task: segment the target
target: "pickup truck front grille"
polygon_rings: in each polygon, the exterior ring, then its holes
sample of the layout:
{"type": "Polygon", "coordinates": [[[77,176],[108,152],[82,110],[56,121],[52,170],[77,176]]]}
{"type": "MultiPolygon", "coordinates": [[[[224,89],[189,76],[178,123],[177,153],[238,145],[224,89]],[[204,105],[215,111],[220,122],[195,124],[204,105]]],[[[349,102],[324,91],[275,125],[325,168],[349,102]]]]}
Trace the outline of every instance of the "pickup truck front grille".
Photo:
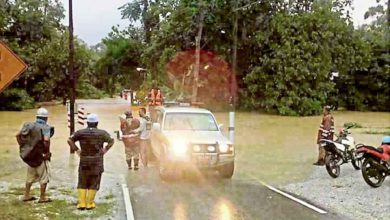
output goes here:
{"type": "Polygon", "coordinates": [[[191,152],[194,153],[217,153],[218,151],[218,145],[216,144],[192,144],[190,145],[191,149],[191,152]]]}

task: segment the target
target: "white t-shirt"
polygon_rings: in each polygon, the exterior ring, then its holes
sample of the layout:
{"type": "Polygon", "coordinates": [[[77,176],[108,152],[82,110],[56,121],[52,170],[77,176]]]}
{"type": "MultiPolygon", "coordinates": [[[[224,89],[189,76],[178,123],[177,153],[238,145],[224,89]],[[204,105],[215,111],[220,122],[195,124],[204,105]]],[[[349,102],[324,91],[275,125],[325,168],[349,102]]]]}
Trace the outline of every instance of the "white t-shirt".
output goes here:
{"type": "Polygon", "coordinates": [[[147,130],[147,125],[148,121],[145,118],[141,117],[139,119],[140,123],[140,125],[139,129],[136,130],[139,130],[140,134],[140,139],[143,140],[148,140],[150,137],[150,132],[151,131],[147,130]]]}

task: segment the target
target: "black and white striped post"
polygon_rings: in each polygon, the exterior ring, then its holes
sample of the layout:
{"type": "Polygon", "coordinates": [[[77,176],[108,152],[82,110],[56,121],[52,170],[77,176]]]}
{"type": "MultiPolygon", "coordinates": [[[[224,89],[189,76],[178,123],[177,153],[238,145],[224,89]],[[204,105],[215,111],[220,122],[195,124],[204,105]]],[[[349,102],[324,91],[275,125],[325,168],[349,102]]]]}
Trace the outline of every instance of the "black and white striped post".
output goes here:
{"type": "Polygon", "coordinates": [[[66,102],[67,116],[67,125],[69,129],[71,127],[71,123],[70,110],[70,102],[68,101],[66,102]]]}
{"type": "Polygon", "coordinates": [[[67,115],[67,123],[69,129],[71,125],[70,124],[70,113],[68,110],[67,115]]]}
{"type": "Polygon", "coordinates": [[[78,110],[78,114],[77,112],[78,115],[77,120],[78,124],[83,125],[81,126],[85,126],[86,122],[85,110],[84,107],[80,107],[78,110]]]}

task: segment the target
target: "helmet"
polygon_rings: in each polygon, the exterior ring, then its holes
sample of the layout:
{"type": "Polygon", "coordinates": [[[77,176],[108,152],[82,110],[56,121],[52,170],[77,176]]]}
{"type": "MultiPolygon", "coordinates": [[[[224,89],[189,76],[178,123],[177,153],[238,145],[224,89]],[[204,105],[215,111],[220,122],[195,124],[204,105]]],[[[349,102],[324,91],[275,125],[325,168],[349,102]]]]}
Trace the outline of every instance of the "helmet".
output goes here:
{"type": "Polygon", "coordinates": [[[130,110],[128,110],[124,112],[125,116],[128,117],[132,117],[132,111],[130,110]]]}
{"type": "Polygon", "coordinates": [[[324,105],[324,109],[327,111],[331,111],[332,107],[330,105],[326,105],[325,107],[324,105]]]}
{"type": "Polygon", "coordinates": [[[48,117],[48,113],[47,109],[43,108],[39,108],[37,111],[37,112],[36,116],[39,117],[47,118],[48,117]]]}
{"type": "Polygon", "coordinates": [[[92,113],[88,115],[87,118],[87,122],[90,123],[97,123],[98,121],[98,116],[96,114],[92,113]]]}

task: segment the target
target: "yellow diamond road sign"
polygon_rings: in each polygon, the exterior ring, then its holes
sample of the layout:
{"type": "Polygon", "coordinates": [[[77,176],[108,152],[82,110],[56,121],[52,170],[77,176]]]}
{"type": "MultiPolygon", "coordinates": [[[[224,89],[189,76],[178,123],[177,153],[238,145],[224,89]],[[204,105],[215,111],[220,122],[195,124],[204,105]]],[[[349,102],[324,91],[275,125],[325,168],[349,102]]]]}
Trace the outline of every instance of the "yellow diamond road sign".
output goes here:
{"type": "Polygon", "coordinates": [[[0,93],[17,77],[27,68],[27,65],[14,53],[2,42],[0,40],[0,93]]]}

